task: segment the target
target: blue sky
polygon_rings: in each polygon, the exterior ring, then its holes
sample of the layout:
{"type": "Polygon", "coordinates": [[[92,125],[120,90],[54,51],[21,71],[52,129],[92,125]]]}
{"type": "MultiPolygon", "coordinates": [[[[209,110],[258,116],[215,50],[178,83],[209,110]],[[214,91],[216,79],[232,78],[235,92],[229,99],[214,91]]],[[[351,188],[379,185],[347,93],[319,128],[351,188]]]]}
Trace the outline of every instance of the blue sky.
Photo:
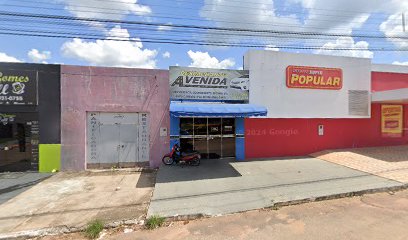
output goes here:
{"type": "Polygon", "coordinates": [[[373,58],[374,63],[391,63],[408,64],[408,41],[388,37],[399,36],[408,37],[408,32],[402,32],[401,13],[405,11],[408,16],[408,1],[390,0],[336,0],[332,1],[316,0],[254,0],[250,1],[238,0],[207,0],[203,1],[183,0],[25,0],[18,1],[8,0],[0,0],[1,11],[25,13],[45,14],[135,21],[155,23],[177,24],[260,30],[311,32],[330,34],[339,34],[343,36],[311,39],[294,39],[290,37],[278,38],[270,36],[266,37],[244,37],[237,35],[232,36],[204,30],[188,30],[172,27],[143,27],[118,23],[92,25],[86,22],[77,22],[75,26],[63,26],[52,23],[45,25],[25,19],[8,17],[0,14],[3,28],[13,29],[17,32],[35,31],[39,29],[51,31],[71,31],[79,34],[79,39],[65,38],[49,38],[26,36],[0,35],[0,61],[40,62],[85,65],[160,68],[165,69],[172,65],[237,69],[242,66],[242,56],[250,47],[222,47],[147,43],[149,39],[163,38],[187,41],[209,42],[216,41],[231,43],[252,44],[259,45],[258,50],[269,46],[270,50],[325,54],[373,58]],[[141,42],[116,42],[105,39],[111,37],[126,39],[140,39],[141,42]],[[88,34],[100,35],[101,41],[80,39],[88,34]],[[309,50],[283,49],[282,46],[322,48],[309,50]],[[390,49],[402,51],[373,51],[378,48],[390,49]],[[361,49],[337,51],[338,48],[361,49]],[[358,37],[372,35],[380,38],[358,37]]]}

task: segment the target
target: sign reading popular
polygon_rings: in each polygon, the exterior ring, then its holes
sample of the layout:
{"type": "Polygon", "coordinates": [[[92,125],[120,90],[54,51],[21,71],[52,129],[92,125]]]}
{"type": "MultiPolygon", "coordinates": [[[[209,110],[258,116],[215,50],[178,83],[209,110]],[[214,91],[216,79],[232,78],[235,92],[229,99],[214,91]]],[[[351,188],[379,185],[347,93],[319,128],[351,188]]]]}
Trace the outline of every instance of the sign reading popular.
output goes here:
{"type": "Polygon", "coordinates": [[[36,71],[26,71],[4,70],[0,70],[0,105],[37,105],[37,75],[36,71]]]}
{"type": "Polygon", "coordinates": [[[288,66],[286,70],[286,83],[288,88],[295,88],[318,89],[337,90],[341,89],[343,85],[342,70],[338,68],[327,68],[317,67],[295,66],[288,66]]]}
{"type": "Polygon", "coordinates": [[[170,98],[174,100],[200,100],[223,101],[248,101],[249,97],[249,70],[235,70],[215,69],[180,67],[170,67],[170,98]]]}
{"type": "Polygon", "coordinates": [[[382,105],[381,108],[381,128],[382,136],[385,137],[402,137],[403,133],[403,106],[401,105],[382,105]]]}

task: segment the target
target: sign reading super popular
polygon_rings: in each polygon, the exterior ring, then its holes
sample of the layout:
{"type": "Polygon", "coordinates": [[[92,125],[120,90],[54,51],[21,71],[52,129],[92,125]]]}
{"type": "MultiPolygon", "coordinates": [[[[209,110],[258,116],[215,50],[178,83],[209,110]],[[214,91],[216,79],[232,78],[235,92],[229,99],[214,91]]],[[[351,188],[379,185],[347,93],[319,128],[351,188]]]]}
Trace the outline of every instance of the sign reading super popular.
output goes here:
{"type": "Polygon", "coordinates": [[[186,99],[187,100],[195,100],[234,101],[248,101],[249,97],[249,71],[245,70],[234,70],[214,69],[179,67],[170,67],[170,98],[176,100],[186,99]]]}
{"type": "Polygon", "coordinates": [[[36,71],[25,71],[3,70],[0,69],[0,105],[37,105],[37,76],[36,71]]]}
{"type": "Polygon", "coordinates": [[[288,66],[286,70],[286,83],[288,88],[298,88],[319,89],[338,90],[342,88],[343,83],[342,74],[342,70],[337,68],[325,68],[317,67],[295,66],[288,66]]]}

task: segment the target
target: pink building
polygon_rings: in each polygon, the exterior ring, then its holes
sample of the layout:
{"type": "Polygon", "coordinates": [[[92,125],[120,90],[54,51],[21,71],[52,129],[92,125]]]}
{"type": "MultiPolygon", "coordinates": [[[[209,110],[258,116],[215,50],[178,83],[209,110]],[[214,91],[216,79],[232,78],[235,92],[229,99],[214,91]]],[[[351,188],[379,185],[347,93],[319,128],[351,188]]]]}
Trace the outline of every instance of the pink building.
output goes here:
{"type": "Polygon", "coordinates": [[[168,71],[164,70],[134,69],[118,68],[73,66],[61,65],[61,170],[82,170],[90,168],[134,166],[148,164],[152,167],[158,167],[162,156],[168,151],[169,139],[167,132],[169,125],[169,96],[168,71]]]}

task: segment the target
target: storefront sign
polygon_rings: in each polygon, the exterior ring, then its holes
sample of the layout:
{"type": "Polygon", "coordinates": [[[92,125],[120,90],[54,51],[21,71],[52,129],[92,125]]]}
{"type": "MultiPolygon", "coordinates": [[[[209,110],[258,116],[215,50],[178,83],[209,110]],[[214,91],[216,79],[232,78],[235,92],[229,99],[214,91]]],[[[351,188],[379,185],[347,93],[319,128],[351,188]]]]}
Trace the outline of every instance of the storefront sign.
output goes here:
{"type": "Polygon", "coordinates": [[[4,114],[0,113],[0,124],[7,125],[7,124],[15,121],[16,115],[12,114],[4,114]]]}
{"type": "Polygon", "coordinates": [[[37,75],[36,71],[26,71],[4,70],[0,70],[0,105],[37,105],[37,75]]]}
{"type": "Polygon", "coordinates": [[[294,66],[288,66],[286,69],[286,83],[288,88],[296,88],[319,89],[338,90],[342,88],[343,81],[342,76],[342,70],[337,68],[326,68],[316,67],[294,66]]]}
{"type": "Polygon", "coordinates": [[[249,71],[245,70],[235,70],[213,69],[178,67],[170,67],[170,98],[174,100],[181,100],[185,99],[190,100],[203,100],[226,101],[248,101],[249,97],[249,71]]]}
{"type": "Polygon", "coordinates": [[[381,108],[382,117],[381,120],[381,126],[382,136],[385,137],[402,137],[403,131],[403,106],[401,105],[382,105],[381,108]]]}

